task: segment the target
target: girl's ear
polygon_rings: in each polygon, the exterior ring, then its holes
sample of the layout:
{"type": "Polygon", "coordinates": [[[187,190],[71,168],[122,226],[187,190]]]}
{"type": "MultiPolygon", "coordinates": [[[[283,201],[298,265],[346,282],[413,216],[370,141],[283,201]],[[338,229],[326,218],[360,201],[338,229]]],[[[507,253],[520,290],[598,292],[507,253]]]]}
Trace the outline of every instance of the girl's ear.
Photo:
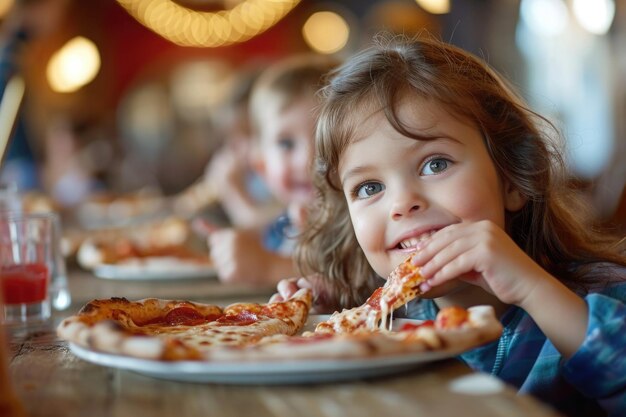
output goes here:
{"type": "Polygon", "coordinates": [[[518,211],[527,203],[527,198],[521,194],[521,192],[509,182],[507,180],[504,186],[504,202],[506,211],[514,212],[518,211]]]}

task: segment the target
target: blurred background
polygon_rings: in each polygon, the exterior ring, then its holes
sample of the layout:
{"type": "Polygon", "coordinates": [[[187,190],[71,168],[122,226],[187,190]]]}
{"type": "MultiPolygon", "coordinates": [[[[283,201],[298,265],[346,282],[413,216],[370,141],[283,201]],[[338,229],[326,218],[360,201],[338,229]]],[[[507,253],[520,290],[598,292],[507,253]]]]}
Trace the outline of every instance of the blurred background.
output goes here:
{"type": "Polygon", "coordinates": [[[164,195],[179,193],[201,176],[210,158],[224,140],[221,106],[238,86],[240,74],[291,54],[308,51],[347,57],[370,42],[373,34],[382,29],[411,35],[426,30],[482,57],[514,83],[533,108],[553,120],[567,138],[568,158],[573,180],[588,199],[598,223],[625,228],[624,188],[626,179],[626,1],[617,0],[217,0],[0,0],[1,49],[0,76],[7,92],[21,89],[10,82],[17,73],[24,82],[24,100],[0,174],[1,182],[16,182],[21,191],[40,190],[61,207],[74,207],[101,190],[124,193],[150,189],[164,195]]]}

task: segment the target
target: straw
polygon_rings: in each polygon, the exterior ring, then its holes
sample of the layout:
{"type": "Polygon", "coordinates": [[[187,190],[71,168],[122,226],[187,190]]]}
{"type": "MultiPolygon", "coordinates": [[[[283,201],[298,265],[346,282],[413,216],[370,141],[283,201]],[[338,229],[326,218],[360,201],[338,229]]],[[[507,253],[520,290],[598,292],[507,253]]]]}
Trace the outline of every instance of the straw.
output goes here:
{"type": "MultiPolygon", "coordinates": [[[[0,167],[4,159],[5,152],[8,147],[9,141],[17,120],[18,113],[25,91],[25,84],[23,78],[19,75],[14,75],[9,80],[6,86],[0,105],[0,167]]],[[[9,232],[12,243],[12,250],[14,253],[14,260],[21,261],[20,257],[19,245],[16,239],[18,232],[16,223],[11,223],[9,232]]]]}
{"type": "Polygon", "coordinates": [[[19,75],[15,75],[10,78],[7,84],[4,94],[0,103],[0,165],[1,165],[13,130],[16,123],[18,113],[25,91],[25,84],[23,78],[19,75]]]}

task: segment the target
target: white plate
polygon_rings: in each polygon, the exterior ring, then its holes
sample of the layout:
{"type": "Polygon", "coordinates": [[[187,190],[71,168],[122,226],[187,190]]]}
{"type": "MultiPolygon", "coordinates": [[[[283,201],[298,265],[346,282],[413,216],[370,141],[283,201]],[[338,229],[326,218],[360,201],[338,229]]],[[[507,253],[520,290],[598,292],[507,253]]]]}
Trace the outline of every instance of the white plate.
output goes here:
{"type": "MultiPolygon", "coordinates": [[[[70,343],[70,349],[77,356],[87,361],[100,365],[137,372],[152,377],[171,380],[193,382],[204,382],[228,384],[279,384],[335,382],[395,374],[415,368],[431,362],[455,356],[460,352],[448,350],[444,351],[412,353],[403,355],[348,359],[343,358],[334,360],[323,359],[273,361],[256,361],[233,363],[186,361],[177,361],[169,362],[143,359],[98,352],[70,343]]],[[[313,329],[316,323],[325,320],[328,316],[318,316],[312,315],[304,329],[313,329]]],[[[408,320],[414,323],[417,321],[400,319],[393,322],[399,326],[408,320]]]]}
{"type": "Polygon", "coordinates": [[[403,372],[434,361],[455,356],[452,352],[426,352],[407,355],[363,359],[319,360],[268,362],[215,363],[211,362],[183,361],[168,362],[142,359],[103,353],[89,350],[70,342],[70,349],[77,356],[87,361],[100,365],[132,371],[156,378],[189,382],[208,382],[212,383],[253,385],[258,384],[299,384],[343,381],[389,375],[403,372]]]}
{"type": "Polygon", "coordinates": [[[102,264],[95,267],[93,271],[94,275],[100,278],[119,280],[160,280],[183,279],[200,279],[210,277],[214,277],[216,273],[214,268],[210,265],[200,264],[196,262],[186,262],[177,258],[165,257],[159,258],[156,257],[152,258],[145,258],[134,260],[127,260],[122,263],[112,264],[102,264]]]}

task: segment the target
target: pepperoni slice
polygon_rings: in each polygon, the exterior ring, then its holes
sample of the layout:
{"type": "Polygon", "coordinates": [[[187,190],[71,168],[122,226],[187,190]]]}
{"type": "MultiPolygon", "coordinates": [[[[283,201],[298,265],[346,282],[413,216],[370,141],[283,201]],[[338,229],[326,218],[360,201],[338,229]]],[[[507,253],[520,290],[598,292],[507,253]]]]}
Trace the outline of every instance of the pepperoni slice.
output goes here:
{"type": "Polygon", "coordinates": [[[204,321],[204,317],[196,310],[190,307],[178,307],[169,311],[163,318],[164,324],[171,325],[194,325],[204,321]]]}
{"type": "Polygon", "coordinates": [[[177,307],[171,310],[164,316],[162,321],[164,324],[173,326],[182,325],[191,326],[201,324],[207,322],[213,321],[218,317],[212,316],[205,316],[192,307],[180,306],[182,307],[177,307]]]}

